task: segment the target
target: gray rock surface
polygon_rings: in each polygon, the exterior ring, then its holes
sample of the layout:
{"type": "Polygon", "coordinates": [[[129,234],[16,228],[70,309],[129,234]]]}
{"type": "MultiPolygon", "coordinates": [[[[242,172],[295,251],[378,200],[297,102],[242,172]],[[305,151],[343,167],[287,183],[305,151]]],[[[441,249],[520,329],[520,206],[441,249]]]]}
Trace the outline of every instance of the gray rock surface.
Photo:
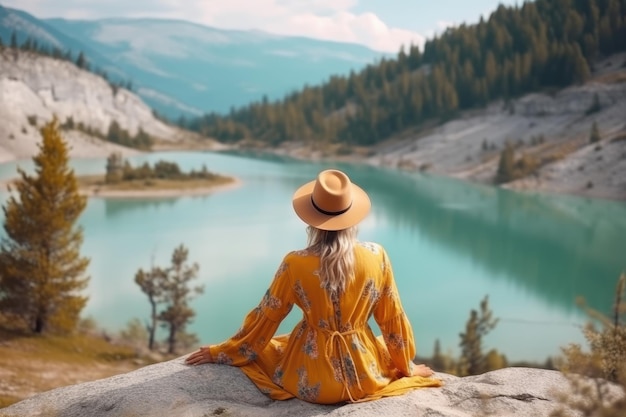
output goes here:
{"type": "MultiPolygon", "coordinates": [[[[73,63],[25,52],[17,52],[7,48],[0,51],[0,132],[0,162],[30,157],[37,153],[37,144],[40,140],[39,128],[55,115],[62,123],[71,117],[76,125],[80,124],[105,135],[114,120],[133,136],[141,129],[153,137],[163,140],[175,140],[180,131],[156,118],[151,109],[135,94],[122,88],[114,89],[101,77],[78,68],[73,63]]],[[[75,130],[65,135],[71,146],[70,155],[76,157],[105,156],[114,150],[125,150],[123,148],[75,130]]]]}
{"type": "Polygon", "coordinates": [[[567,392],[569,387],[567,379],[560,372],[527,368],[507,368],[475,376],[461,378],[446,374],[437,374],[445,383],[444,387],[415,390],[405,395],[368,402],[343,405],[316,405],[297,400],[273,401],[260,392],[238,368],[218,365],[186,366],[181,358],[149,366],[132,372],[96,381],[60,388],[36,395],[0,411],[2,417],[50,416],[61,417],[121,417],[160,416],[203,417],[218,415],[232,417],[250,416],[259,417],[327,416],[334,417],[426,416],[472,417],[481,415],[528,417],[547,416],[560,405],[558,399],[559,392],[567,392]]]}

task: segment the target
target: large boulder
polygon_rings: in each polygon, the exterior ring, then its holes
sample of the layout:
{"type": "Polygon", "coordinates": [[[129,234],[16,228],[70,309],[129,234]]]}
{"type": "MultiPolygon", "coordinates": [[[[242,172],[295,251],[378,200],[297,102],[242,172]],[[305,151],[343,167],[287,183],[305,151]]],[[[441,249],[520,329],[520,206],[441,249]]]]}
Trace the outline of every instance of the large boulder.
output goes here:
{"type": "MultiPolygon", "coordinates": [[[[568,380],[560,372],[527,368],[507,368],[475,376],[461,378],[446,374],[437,374],[445,383],[445,387],[416,390],[405,395],[370,402],[342,405],[316,405],[295,399],[286,401],[273,401],[259,391],[238,368],[211,364],[193,367],[185,365],[182,358],[145,367],[136,371],[96,381],[56,389],[36,395],[0,411],[2,417],[50,416],[61,417],[138,417],[142,416],[159,417],[163,416],[206,417],[216,415],[232,417],[247,416],[261,417],[328,416],[338,417],[349,416],[369,417],[394,416],[431,416],[472,417],[476,415],[532,417],[547,416],[560,406],[559,395],[571,389],[568,380]]],[[[619,389],[613,386],[615,393],[619,394],[619,389]]]]}

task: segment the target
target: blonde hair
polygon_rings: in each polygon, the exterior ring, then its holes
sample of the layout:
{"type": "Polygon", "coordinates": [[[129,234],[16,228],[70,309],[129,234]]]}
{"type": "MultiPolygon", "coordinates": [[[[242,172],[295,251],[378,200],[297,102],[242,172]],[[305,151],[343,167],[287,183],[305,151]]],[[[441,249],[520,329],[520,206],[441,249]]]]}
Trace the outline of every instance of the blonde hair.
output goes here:
{"type": "Polygon", "coordinates": [[[322,287],[328,290],[333,291],[342,292],[346,288],[346,283],[354,277],[355,259],[354,248],[358,230],[356,226],[337,231],[329,231],[318,229],[311,226],[307,227],[308,239],[308,247],[320,256],[320,262],[319,275],[322,287]]]}

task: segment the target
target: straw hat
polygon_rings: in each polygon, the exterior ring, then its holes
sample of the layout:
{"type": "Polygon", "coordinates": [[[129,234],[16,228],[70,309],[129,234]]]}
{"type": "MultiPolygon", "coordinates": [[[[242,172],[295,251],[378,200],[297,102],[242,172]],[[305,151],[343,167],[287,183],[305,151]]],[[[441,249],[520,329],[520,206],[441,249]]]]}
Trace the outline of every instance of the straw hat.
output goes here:
{"type": "Polygon", "coordinates": [[[316,180],[306,183],[295,191],[293,198],[293,206],[296,213],[304,222],[318,229],[333,231],[345,229],[354,226],[364,219],[369,212],[371,205],[369,197],[364,190],[352,183],[346,174],[338,170],[326,170],[319,173],[316,180]]]}

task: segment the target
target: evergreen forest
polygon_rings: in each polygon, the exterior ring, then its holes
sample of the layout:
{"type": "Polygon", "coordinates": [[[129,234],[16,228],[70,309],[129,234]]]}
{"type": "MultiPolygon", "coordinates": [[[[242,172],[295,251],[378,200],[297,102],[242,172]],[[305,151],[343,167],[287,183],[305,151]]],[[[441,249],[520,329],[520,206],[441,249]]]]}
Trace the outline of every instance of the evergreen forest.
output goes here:
{"type": "Polygon", "coordinates": [[[509,100],[529,92],[540,91],[554,92],[567,86],[586,82],[598,59],[626,50],[626,0],[538,0],[511,7],[499,6],[487,20],[482,19],[476,24],[451,28],[425,43],[423,48],[413,45],[406,49],[402,48],[394,59],[383,59],[347,76],[332,76],[323,85],[306,87],[272,103],[266,97],[241,108],[234,108],[226,115],[213,113],[191,120],[180,119],[179,125],[225,142],[253,139],[271,147],[291,140],[317,145],[336,143],[351,145],[373,145],[408,129],[417,129],[454,118],[460,111],[484,107],[492,100],[509,100]]]}

